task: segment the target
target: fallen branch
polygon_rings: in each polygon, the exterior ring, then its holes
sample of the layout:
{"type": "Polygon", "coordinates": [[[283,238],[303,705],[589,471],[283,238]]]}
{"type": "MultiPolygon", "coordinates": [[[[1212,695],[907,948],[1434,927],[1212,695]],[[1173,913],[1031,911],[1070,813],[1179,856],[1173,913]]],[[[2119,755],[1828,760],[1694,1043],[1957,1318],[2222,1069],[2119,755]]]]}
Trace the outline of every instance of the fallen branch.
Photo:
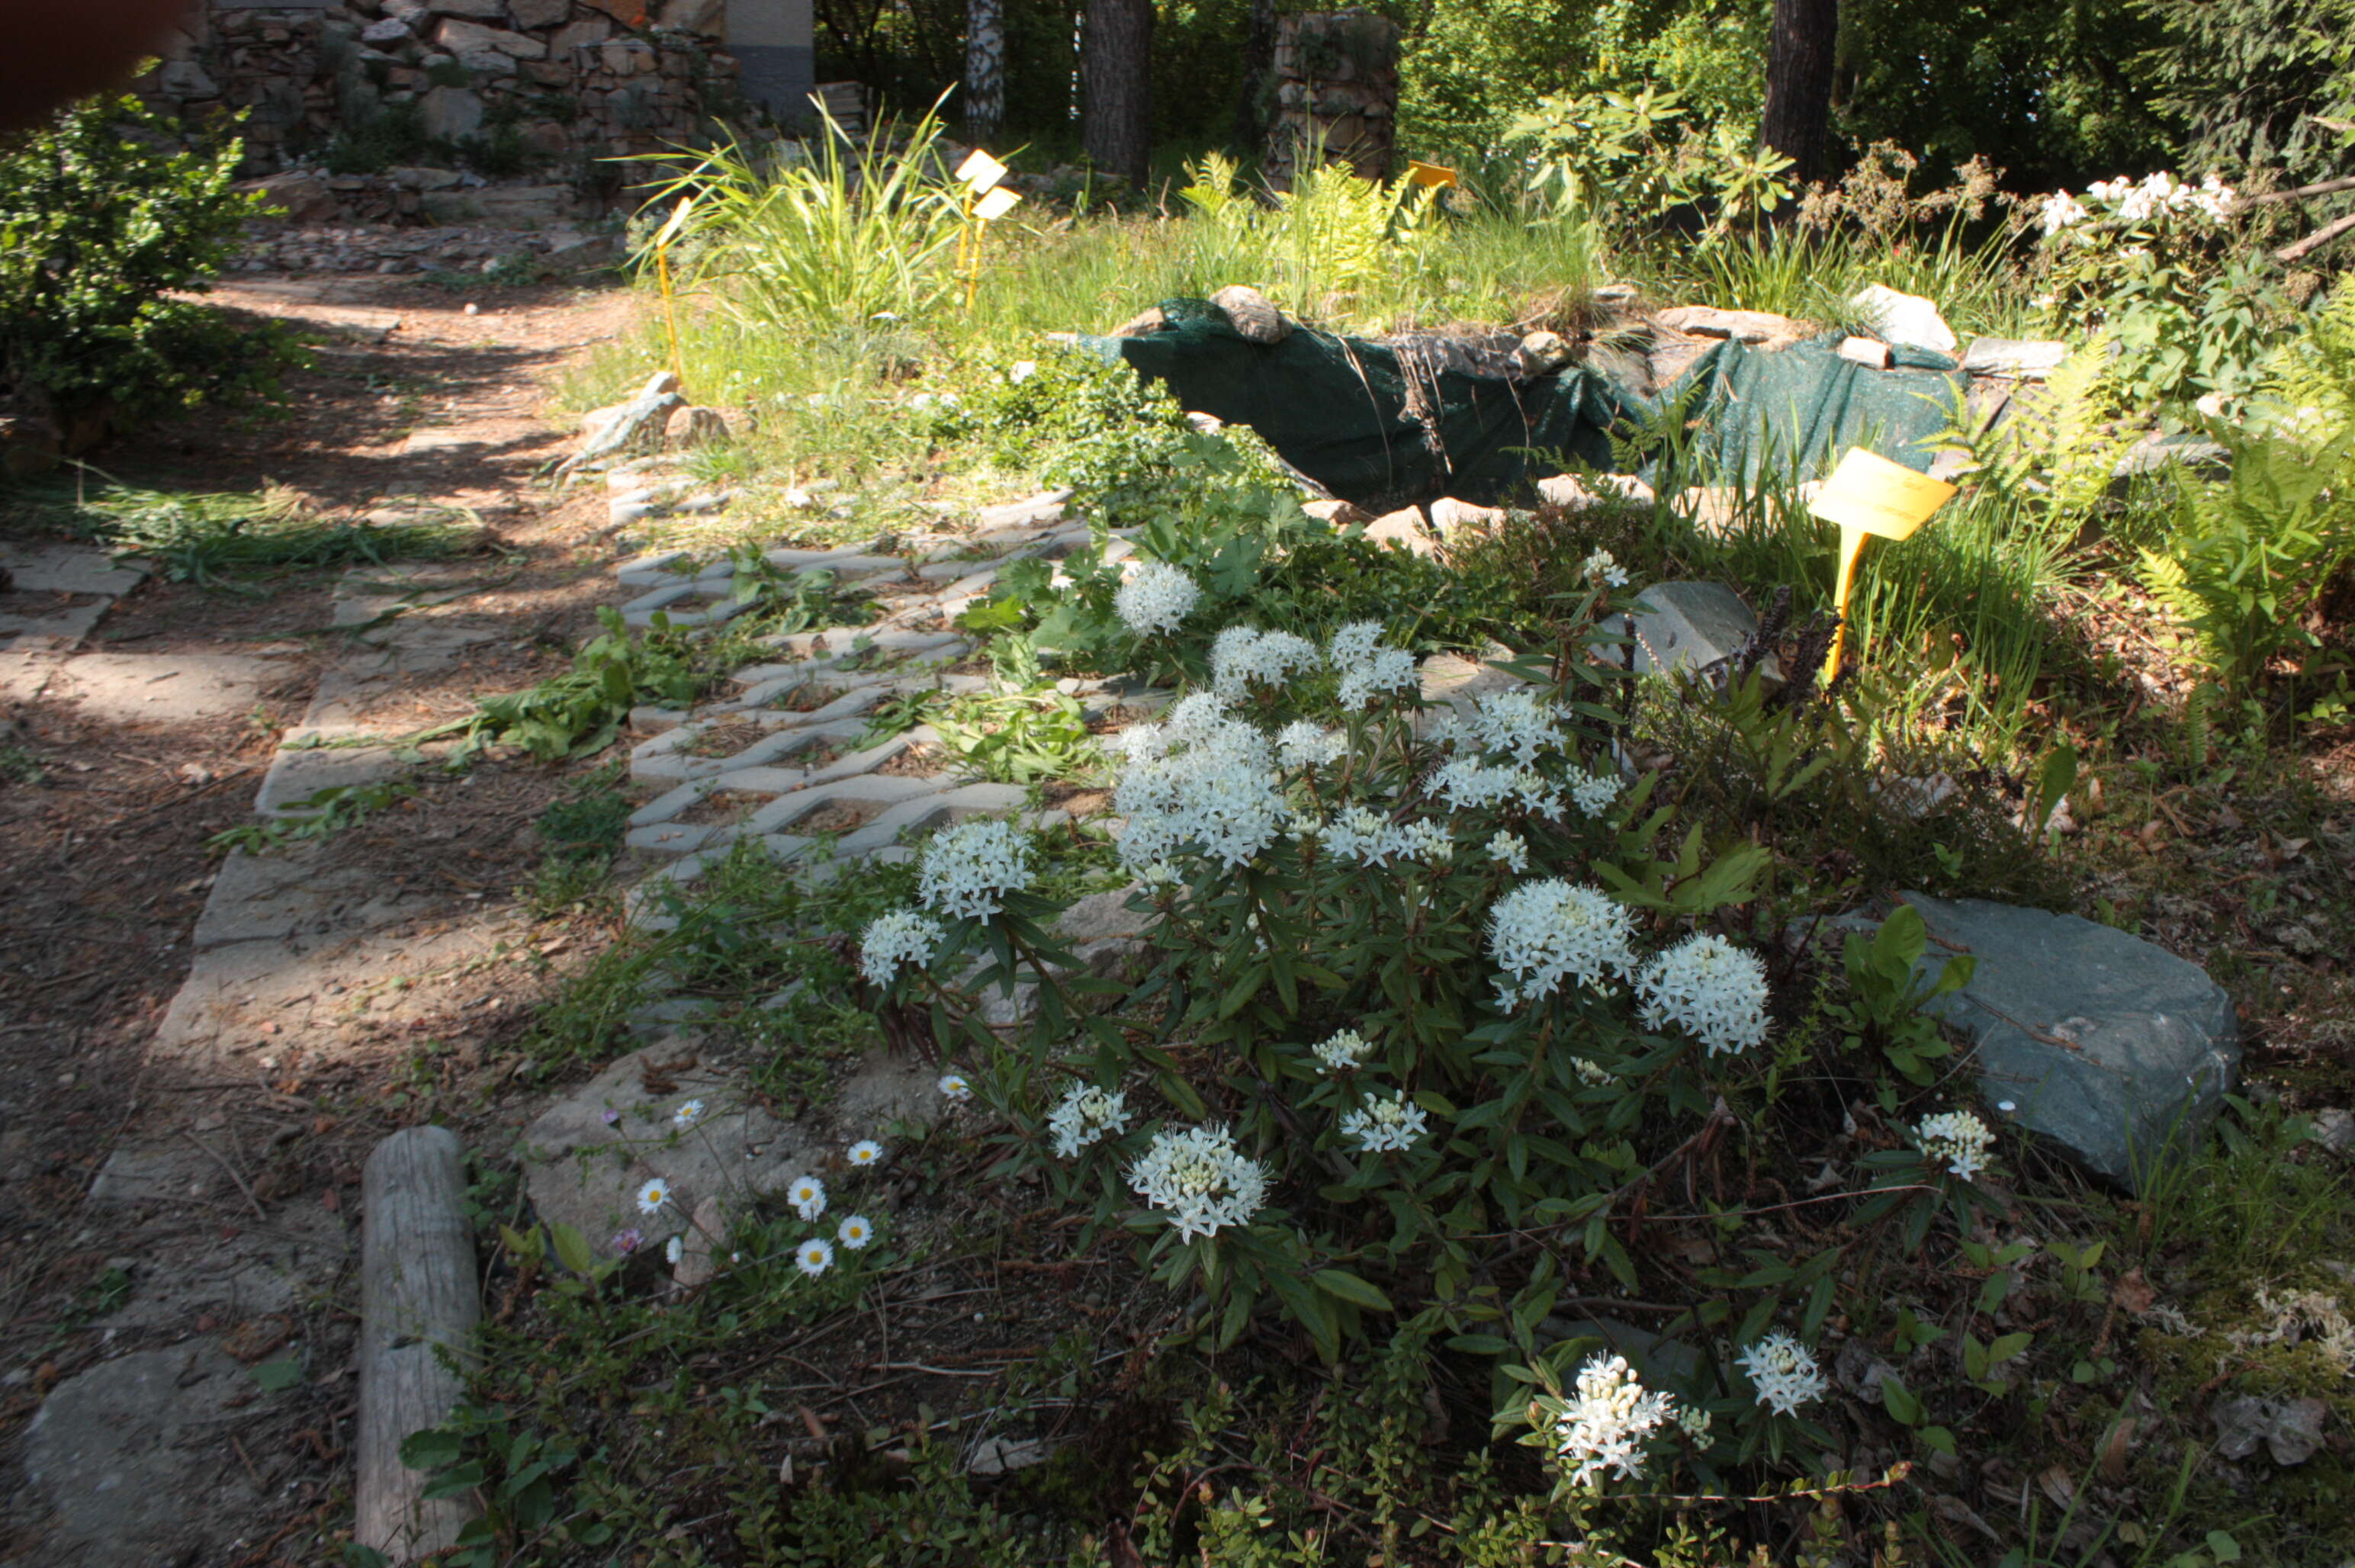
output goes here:
{"type": "Polygon", "coordinates": [[[2273,254],[2275,261],[2285,264],[2296,261],[2355,228],[2355,213],[2350,213],[2334,220],[2302,239],[2276,250],[2273,254]]]}
{"type": "Polygon", "coordinates": [[[2290,189],[2264,193],[2242,198],[2243,205],[2256,206],[2298,200],[2355,189],[2355,176],[2343,176],[2329,179],[2290,189]]]}

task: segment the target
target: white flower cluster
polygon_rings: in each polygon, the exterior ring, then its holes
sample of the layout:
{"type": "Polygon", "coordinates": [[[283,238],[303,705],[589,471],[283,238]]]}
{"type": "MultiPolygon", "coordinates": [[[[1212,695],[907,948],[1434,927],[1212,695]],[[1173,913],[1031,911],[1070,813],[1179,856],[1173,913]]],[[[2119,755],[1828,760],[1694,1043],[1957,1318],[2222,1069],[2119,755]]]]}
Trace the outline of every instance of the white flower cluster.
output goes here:
{"type": "Polygon", "coordinates": [[[1368,1153],[1401,1152],[1411,1147],[1427,1129],[1427,1115],[1421,1106],[1408,1104],[1401,1093],[1385,1098],[1378,1096],[1343,1115],[1339,1125],[1344,1135],[1355,1140],[1360,1151],[1368,1153]]]}
{"type": "Polygon", "coordinates": [[[1624,587],[1629,580],[1626,571],[1618,565],[1614,555],[1609,550],[1598,550],[1590,554],[1581,565],[1581,576],[1590,579],[1599,578],[1608,586],[1614,588],[1624,587]]]}
{"type": "Polygon", "coordinates": [[[1427,864],[1440,864],[1453,858],[1454,841],[1444,824],[1425,818],[1397,825],[1372,809],[1359,805],[1348,808],[1331,820],[1315,826],[1313,831],[1330,852],[1368,866],[1381,866],[1393,859],[1420,860],[1427,864]]]}
{"type": "Polygon", "coordinates": [[[1180,569],[1162,562],[1146,562],[1114,593],[1114,610],[1119,618],[1139,635],[1159,635],[1173,632],[1199,602],[1200,591],[1192,579],[1180,569]]]}
{"type": "Polygon", "coordinates": [[[1455,809],[1483,809],[1512,800],[1539,816],[1558,817],[1562,810],[1562,797],[1530,766],[1487,763],[1473,756],[1457,756],[1433,772],[1424,789],[1455,809]]]}
{"type": "Polygon", "coordinates": [[[1578,986],[1631,973],[1635,967],[1630,914],[1597,888],[1550,879],[1520,884],[1499,899],[1490,913],[1489,936],[1490,955],[1510,977],[1498,980],[1498,997],[1505,1006],[1550,996],[1567,980],[1578,986]]]}
{"type": "Polygon", "coordinates": [[[1544,701],[1527,689],[1516,688],[1482,695],[1475,699],[1472,712],[1459,722],[1455,739],[1472,741],[1487,752],[1508,752],[1524,765],[1533,764],[1543,750],[1567,751],[1566,740],[1557,727],[1564,713],[1558,705],[1544,701]]]}
{"type": "Polygon", "coordinates": [[[938,922],[913,911],[896,911],[871,921],[862,934],[860,944],[860,969],[867,981],[879,987],[890,986],[902,965],[928,964],[945,933],[938,922]]]}
{"type": "Polygon", "coordinates": [[[1280,688],[1294,672],[1314,670],[1323,660],[1314,643],[1295,635],[1238,624],[1224,629],[1215,638],[1209,654],[1213,689],[1232,700],[1245,697],[1252,684],[1280,688]]]}
{"type": "Polygon", "coordinates": [[[1635,989],[1644,1003],[1647,1028],[1669,1022],[1705,1044],[1710,1054],[1743,1051],[1763,1042],[1766,1031],[1767,986],[1764,965],[1755,955],[1736,948],[1714,933],[1692,935],[1647,962],[1634,978],[1635,989]]]}
{"type": "Polygon", "coordinates": [[[1923,1118],[1913,1133],[1917,1147],[1934,1162],[1943,1163],[1951,1175],[1971,1180],[1987,1167],[1993,1138],[1990,1129],[1974,1114],[1967,1111],[1950,1111],[1923,1118]]]}
{"type": "Polygon", "coordinates": [[[1570,784],[1571,797],[1588,817],[1603,817],[1617,799],[1622,788],[1622,780],[1612,774],[1572,770],[1570,784]]]}
{"type": "Polygon", "coordinates": [[[1324,729],[1308,720],[1297,720],[1284,727],[1275,737],[1277,759],[1285,769],[1303,770],[1329,765],[1340,760],[1347,752],[1347,738],[1339,731],[1324,729]]]}
{"type": "Polygon", "coordinates": [[[1369,620],[1345,624],[1327,640],[1327,660],[1339,677],[1337,691],[1337,703],[1348,711],[1362,711],[1377,697],[1384,692],[1412,690],[1417,686],[1416,667],[1411,652],[1381,644],[1380,624],[1369,620]]]}
{"type": "Polygon", "coordinates": [[[1321,1072],[1329,1072],[1352,1071],[1362,1065],[1372,1051],[1371,1045],[1358,1030],[1342,1030],[1312,1048],[1321,1072]]]}
{"type": "Polygon", "coordinates": [[[1813,1355],[1790,1334],[1777,1330],[1750,1344],[1737,1360],[1756,1389],[1756,1402],[1784,1414],[1794,1413],[1799,1407],[1823,1397],[1828,1387],[1813,1355]]]}
{"type": "Polygon", "coordinates": [[[2123,176],[2092,184],[2084,194],[2095,205],[2090,208],[2063,189],[2046,197],[2039,212],[2043,231],[2049,237],[2080,227],[2096,219],[2095,208],[2106,208],[2109,215],[2128,225],[2138,225],[2160,216],[2193,214],[2211,228],[2223,223],[2237,209],[2237,193],[2211,173],[2197,186],[2160,170],[2137,182],[2123,176]]]}
{"type": "Polygon", "coordinates": [[[1082,1083],[1069,1089],[1047,1121],[1058,1157],[1067,1160],[1075,1158],[1082,1149],[1107,1137],[1124,1134],[1129,1123],[1123,1093],[1108,1093],[1092,1085],[1082,1083]]]}
{"type": "Polygon", "coordinates": [[[1028,890],[1033,880],[1030,836],[1007,820],[979,820],[962,823],[938,833],[926,844],[921,861],[918,888],[919,902],[951,918],[987,918],[998,912],[1005,893],[1028,890]]]}
{"type": "Polygon", "coordinates": [[[1582,1487],[1612,1468],[1624,1479],[1639,1475],[1644,1462],[1643,1443],[1661,1425],[1676,1417],[1676,1403],[1666,1393],[1646,1392],[1623,1357],[1596,1355],[1584,1363],[1575,1382],[1576,1400],[1559,1417],[1555,1439],[1572,1484],[1582,1487]]]}
{"type": "Polygon", "coordinates": [[[1264,1205],[1268,1181],[1266,1168],[1241,1155],[1223,1124],[1157,1133],[1146,1152],[1129,1169],[1129,1185],[1149,1206],[1166,1211],[1183,1240],[1213,1235],[1220,1229],[1245,1222],[1264,1205]]]}
{"type": "Polygon", "coordinates": [[[1505,865],[1508,869],[1517,874],[1526,872],[1528,866],[1528,852],[1526,843],[1518,835],[1500,829],[1488,841],[1487,851],[1490,859],[1505,865]]]}
{"type": "Polygon", "coordinates": [[[1131,867],[1149,866],[1192,844],[1230,869],[1248,860],[1276,839],[1288,817],[1267,740],[1258,730],[1224,713],[1222,699],[1212,693],[1197,693],[1176,705],[1165,724],[1135,726],[1120,737],[1126,761],[1115,788],[1114,807],[1126,820],[1120,844],[1121,859],[1131,867]]]}

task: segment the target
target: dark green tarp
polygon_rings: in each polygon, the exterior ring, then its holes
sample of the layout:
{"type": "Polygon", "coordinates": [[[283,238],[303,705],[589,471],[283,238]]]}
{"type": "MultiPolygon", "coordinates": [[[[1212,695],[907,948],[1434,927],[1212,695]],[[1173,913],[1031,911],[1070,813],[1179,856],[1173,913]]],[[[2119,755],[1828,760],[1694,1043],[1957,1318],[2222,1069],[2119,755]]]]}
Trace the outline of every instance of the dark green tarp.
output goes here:
{"type": "Polygon", "coordinates": [[[1913,368],[1872,370],[1838,357],[1837,335],[1770,352],[1726,341],[1708,347],[1657,397],[1636,373],[1619,379],[1588,365],[1525,379],[1491,339],[1452,353],[1433,338],[1374,341],[1296,328],[1273,346],[1246,341],[1219,309],[1201,301],[1170,301],[1162,328],[1131,337],[1082,337],[1082,345],[1167,385],[1184,408],[1252,427],[1287,461],[1337,496],[1384,506],[1447,495],[1484,503],[1516,498],[1529,482],[1562,470],[1536,453],[1605,472],[1614,466],[1609,432],[1636,425],[1681,396],[1692,449],[1708,458],[1714,483],[1754,475],[1763,463],[1796,457],[1800,476],[1812,475],[1848,444],[1864,444],[1920,470],[1934,455],[1924,443],[1948,426],[1963,379],[1943,356],[1912,354],[1913,368]]]}

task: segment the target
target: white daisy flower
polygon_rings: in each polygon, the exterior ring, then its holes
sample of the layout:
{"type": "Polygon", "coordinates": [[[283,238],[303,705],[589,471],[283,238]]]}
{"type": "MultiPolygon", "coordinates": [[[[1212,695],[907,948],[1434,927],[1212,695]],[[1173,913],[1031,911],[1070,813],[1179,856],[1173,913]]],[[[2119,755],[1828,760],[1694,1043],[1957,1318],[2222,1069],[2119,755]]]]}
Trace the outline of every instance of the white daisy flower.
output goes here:
{"type": "Polygon", "coordinates": [[[977,820],[962,823],[935,834],[924,846],[919,874],[919,902],[951,918],[987,918],[999,912],[1005,893],[1028,890],[1034,880],[1031,837],[1007,820],[977,820]]]}
{"type": "Polygon", "coordinates": [[[1124,1132],[1129,1125],[1124,1093],[1108,1093],[1091,1084],[1074,1083],[1047,1119],[1057,1156],[1067,1160],[1075,1158],[1083,1148],[1124,1132]]]}
{"type": "Polygon", "coordinates": [[[1222,1228],[1245,1222],[1264,1205],[1268,1182],[1266,1168],[1235,1151],[1230,1131],[1221,1125],[1156,1133],[1147,1151],[1129,1168],[1131,1189],[1151,1207],[1165,1211],[1183,1239],[1213,1235],[1222,1228]]]}
{"type": "Polygon", "coordinates": [[[936,1087],[943,1095],[953,1101],[961,1103],[972,1099],[974,1092],[968,1080],[961,1073],[951,1072],[942,1075],[936,1082],[936,1087]]]}
{"type": "Polygon", "coordinates": [[[1376,1097],[1341,1117],[1341,1132],[1355,1141],[1361,1153],[1401,1152],[1411,1147],[1427,1129],[1427,1115],[1422,1107],[1406,1102],[1401,1093],[1385,1098],[1376,1097]]]}
{"type": "Polygon", "coordinates": [[[870,1221],[861,1215],[853,1214],[846,1217],[837,1228],[837,1239],[844,1247],[855,1251],[864,1249],[873,1238],[873,1228],[870,1221]]]}
{"type": "Polygon", "coordinates": [[[879,987],[889,987],[904,965],[928,965],[945,932],[938,922],[913,911],[897,911],[879,917],[868,924],[860,940],[860,969],[867,981],[879,987]]]}
{"type": "Polygon", "coordinates": [[[1794,1413],[1799,1407],[1824,1396],[1828,1387],[1813,1355],[1790,1334],[1777,1330],[1750,1344],[1737,1360],[1755,1387],[1757,1403],[1784,1414],[1794,1413]]]}
{"type": "Polygon", "coordinates": [[[1596,1355],[1584,1363],[1576,1380],[1576,1401],[1558,1418],[1556,1436],[1560,1455],[1573,1485],[1584,1486],[1610,1468],[1624,1479],[1639,1476],[1644,1461],[1643,1443],[1655,1430],[1674,1417],[1674,1402],[1666,1393],[1647,1392],[1622,1357],[1596,1355]]]}
{"type": "Polygon", "coordinates": [[[1554,995],[1565,981],[1583,986],[1632,972],[1636,963],[1631,945],[1633,924],[1629,912],[1597,888],[1551,879],[1518,885],[1497,901],[1488,923],[1490,955],[1510,977],[1498,980],[1498,997],[1505,1006],[1554,995]]]}
{"type": "Polygon", "coordinates": [[[834,1261],[834,1250],[832,1244],[822,1238],[812,1238],[801,1243],[796,1251],[796,1264],[805,1275],[814,1277],[821,1275],[830,1268],[834,1261]]]}
{"type": "Polygon", "coordinates": [[[1114,611],[1121,620],[1139,635],[1159,635],[1172,633],[1199,603],[1201,590],[1185,571],[1166,562],[1149,561],[1142,564],[1114,594],[1114,611]]]}
{"type": "Polygon", "coordinates": [[[880,1161],[884,1153],[883,1147],[878,1141],[871,1139],[861,1139],[850,1145],[847,1152],[847,1160],[854,1167],[861,1168],[874,1165],[880,1161]]]}
{"type": "Polygon", "coordinates": [[[1764,965],[1756,955],[1736,948],[1714,933],[1691,935],[1646,964],[1634,979],[1635,991],[1645,1006],[1647,1029],[1670,1022],[1704,1043],[1710,1054],[1738,1053],[1762,1043],[1766,1034],[1768,993],[1764,965]]]}
{"type": "Polygon", "coordinates": [[[665,1251],[666,1263],[675,1269],[682,1260],[684,1250],[684,1241],[681,1235],[674,1234],[666,1242],[665,1251]]]}
{"type": "Polygon", "coordinates": [[[672,1189],[666,1180],[657,1177],[644,1183],[636,1192],[636,1203],[642,1213],[652,1214],[658,1211],[672,1200],[672,1189]]]}
{"type": "Polygon", "coordinates": [[[1994,1135],[1979,1118],[1968,1111],[1950,1111],[1923,1119],[1914,1133],[1916,1147],[1934,1162],[1943,1162],[1951,1175],[1971,1180],[1987,1168],[1994,1135]]]}
{"type": "Polygon", "coordinates": [[[806,1221],[816,1220],[826,1210],[827,1199],[823,1183],[814,1176],[805,1175],[795,1178],[789,1185],[787,1190],[788,1199],[801,1219],[806,1221]]]}
{"type": "Polygon", "coordinates": [[[699,1099],[689,1099],[676,1108],[673,1118],[675,1128],[681,1131],[687,1130],[703,1118],[705,1112],[705,1103],[699,1099]]]}

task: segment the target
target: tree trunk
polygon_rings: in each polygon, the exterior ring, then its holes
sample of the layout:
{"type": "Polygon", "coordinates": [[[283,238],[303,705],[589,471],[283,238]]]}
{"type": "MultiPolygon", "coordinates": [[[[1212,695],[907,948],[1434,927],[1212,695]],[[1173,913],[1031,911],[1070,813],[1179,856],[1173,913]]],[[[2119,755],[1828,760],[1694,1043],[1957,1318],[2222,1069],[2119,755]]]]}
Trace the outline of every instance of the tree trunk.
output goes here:
{"type": "Polygon", "coordinates": [[[1246,158],[1261,153],[1268,127],[1264,101],[1273,73],[1275,34],[1274,0],[1252,0],[1243,59],[1242,87],[1235,120],[1234,143],[1236,152],[1246,158]]]}
{"type": "Polygon", "coordinates": [[[1150,147],[1150,42],[1155,13],[1153,0],[1087,0],[1082,62],[1084,107],[1082,143],[1085,153],[1098,167],[1121,176],[1141,191],[1147,178],[1150,147]]]}
{"type": "Polygon", "coordinates": [[[1828,122],[1838,24],[1838,0],[1774,0],[1761,139],[1764,144],[1795,160],[1794,175],[1802,182],[1826,179],[1830,175],[1828,122]]]}
{"type": "Polygon", "coordinates": [[[963,124],[967,141],[984,145],[996,138],[1004,124],[1006,43],[1003,0],[968,0],[968,27],[966,38],[963,124]]]}

